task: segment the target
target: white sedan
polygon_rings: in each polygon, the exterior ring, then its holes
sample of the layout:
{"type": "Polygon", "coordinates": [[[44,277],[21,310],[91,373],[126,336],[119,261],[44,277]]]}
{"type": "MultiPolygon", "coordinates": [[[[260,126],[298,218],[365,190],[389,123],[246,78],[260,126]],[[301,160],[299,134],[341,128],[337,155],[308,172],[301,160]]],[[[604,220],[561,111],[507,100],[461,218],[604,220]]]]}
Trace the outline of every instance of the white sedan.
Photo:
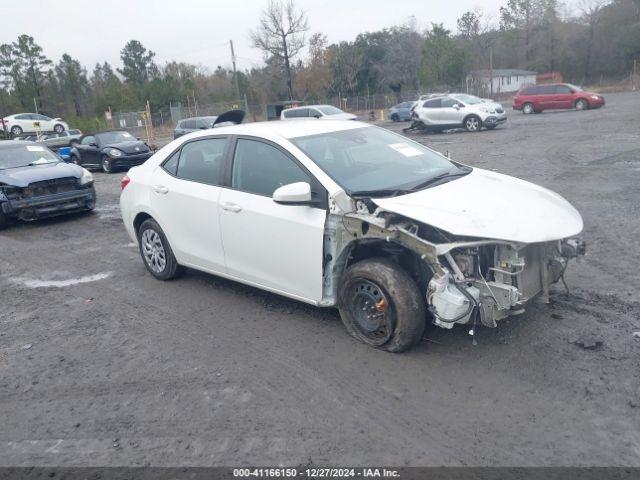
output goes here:
{"type": "Polygon", "coordinates": [[[7,129],[13,136],[18,136],[24,133],[51,132],[61,133],[69,129],[68,124],[59,118],[52,118],[36,113],[22,113],[11,115],[0,120],[0,129],[2,129],[2,121],[7,129]]]}
{"type": "Polygon", "coordinates": [[[281,116],[281,120],[357,120],[357,116],[353,114],[345,112],[339,108],[329,105],[309,105],[307,106],[289,108],[282,111],[281,116]]]}
{"type": "Polygon", "coordinates": [[[375,347],[398,353],[420,341],[428,318],[442,328],[477,322],[491,327],[510,314],[521,312],[524,304],[536,296],[547,299],[550,285],[562,278],[569,259],[583,253],[583,243],[573,238],[584,228],[580,214],[558,194],[519,179],[455,163],[438,153],[390,131],[354,121],[319,122],[270,122],[232,126],[192,133],[171,142],[141,166],[132,168],[122,181],[121,208],[125,229],[138,246],[145,266],[156,279],[171,280],[187,267],[215,274],[321,307],[338,307],[345,326],[354,337],[375,347]]]}

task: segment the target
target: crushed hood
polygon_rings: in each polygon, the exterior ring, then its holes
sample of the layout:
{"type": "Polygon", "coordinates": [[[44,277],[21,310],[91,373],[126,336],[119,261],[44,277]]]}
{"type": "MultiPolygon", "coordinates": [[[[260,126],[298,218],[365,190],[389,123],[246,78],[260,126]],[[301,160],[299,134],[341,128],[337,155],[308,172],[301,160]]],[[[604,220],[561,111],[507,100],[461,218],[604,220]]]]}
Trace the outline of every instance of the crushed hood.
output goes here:
{"type": "Polygon", "coordinates": [[[30,183],[67,177],[73,177],[80,178],[84,169],[74,164],[68,164],[64,162],[53,163],[0,170],[0,185],[4,184],[17,187],[27,187],[30,183]]]}
{"type": "Polygon", "coordinates": [[[440,185],[409,194],[391,198],[371,199],[381,208],[438,228],[455,235],[510,241],[520,243],[530,243],[550,241],[574,236],[582,232],[583,222],[578,211],[561,196],[545,188],[513,177],[475,168],[470,174],[440,185]]]}

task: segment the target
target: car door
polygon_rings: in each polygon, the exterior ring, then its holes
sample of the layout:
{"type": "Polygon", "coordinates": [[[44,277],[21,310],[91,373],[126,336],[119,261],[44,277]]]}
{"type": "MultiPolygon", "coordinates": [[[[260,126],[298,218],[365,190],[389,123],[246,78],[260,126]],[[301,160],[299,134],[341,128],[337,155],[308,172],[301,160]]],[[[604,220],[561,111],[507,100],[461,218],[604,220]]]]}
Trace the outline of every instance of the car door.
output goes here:
{"type": "Polygon", "coordinates": [[[99,149],[97,139],[94,135],[88,135],[83,137],[79,143],[76,148],[80,156],[80,163],[83,165],[92,166],[99,165],[99,149]]]}
{"type": "Polygon", "coordinates": [[[555,88],[555,97],[554,108],[566,109],[567,108],[573,108],[573,92],[571,88],[565,85],[557,85],[555,88]]]}
{"type": "Polygon", "coordinates": [[[446,125],[462,125],[462,121],[465,114],[462,104],[453,98],[447,97],[443,97],[441,100],[441,107],[438,111],[441,119],[441,124],[446,125]]]}
{"type": "Polygon", "coordinates": [[[326,191],[297,161],[291,154],[279,146],[256,138],[240,137],[236,141],[231,168],[227,178],[229,187],[223,188],[220,199],[220,220],[227,273],[245,282],[263,287],[289,296],[314,303],[322,299],[322,267],[324,228],[326,217],[326,191]],[[309,182],[316,198],[320,199],[318,206],[276,204],[272,198],[273,192],[281,186],[297,182],[309,182]]]}
{"type": "Polygon", "coordinates": [[[439,120],[441,105],[441,98],[435,98],[424,102],[421,109],[420,108],[419,116],[423,123],[427,125],[439,125],[440,120],[439,120]]]}
{"type": "Polygon", "coordinates": [[[39,114],[35,114],[36,118],[40,125],[40,129],[43,131],[53,131],[54,125],[53,119],[44,115],[39,114]]]}
{"type": "Polygon", "coordinates": [[[539,109],[554,109],[556,101],[555,94],[555,85],[542,85],[537,87],[537,101],[539,105],[539,109]]]}
{"type": "Polygon", "coordinates": [[[151,181],[151,204],[157,219],[168,238],[176,257],[180,263],[214,273],[224,273],[225,269],[221,238],[218,205],[221,188],[221,181],[228,140],[227,136],[216,136],[186,142],[164,162],[153,171],[151,181]]]}

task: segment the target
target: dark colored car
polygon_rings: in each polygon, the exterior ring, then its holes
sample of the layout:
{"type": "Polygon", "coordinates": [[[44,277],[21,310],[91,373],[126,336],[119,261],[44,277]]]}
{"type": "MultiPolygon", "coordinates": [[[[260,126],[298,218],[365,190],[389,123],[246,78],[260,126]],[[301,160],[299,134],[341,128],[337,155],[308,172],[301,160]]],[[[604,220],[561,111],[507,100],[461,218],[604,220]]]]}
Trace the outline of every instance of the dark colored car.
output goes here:
{"type": "Polygon", "coordinates": [[[92,174],[82,167],[66,163],[45,146],[34,142],[16,141],[2,141],[0,145],[0,228],[5,227],[13,219],[17,219],[29,221],[73,212],[94,210],[96,197],[92,174]]]}
{"type": "Polygon", "coordinates": [[[181,137],[181,136],[195,131],[217,127],[232,124],[241,124],[244,117],[245,112],[241,110],[232,110],[222,114],[219,116],[208,116],[187,118],[179,121],[174,131],[174,139],[181,137]]]}
{"type": "Polygon", "coordinates": [[[153,155],[153,152],[146,143],[138,139],[126,131],[113,130],[84,135],[79,142],[71,151],[71,161],[76,164],[88,168],[100,168],[106,173],[110,173],[118,169],[127,169],[134,166],[140,165],[153,155]]]}
{"type": "Polygon", "coordinates": [[[583,91],[581,88],[571,84],[547,84],[526,87],[520,90],[514,98],[513,109],[520,110],[526,114],[539,113],[545,110],[556,109],[570,109],[585,110],[595,108],[599,108],[606,104],[603,96],[593,92],[583,91]]]}

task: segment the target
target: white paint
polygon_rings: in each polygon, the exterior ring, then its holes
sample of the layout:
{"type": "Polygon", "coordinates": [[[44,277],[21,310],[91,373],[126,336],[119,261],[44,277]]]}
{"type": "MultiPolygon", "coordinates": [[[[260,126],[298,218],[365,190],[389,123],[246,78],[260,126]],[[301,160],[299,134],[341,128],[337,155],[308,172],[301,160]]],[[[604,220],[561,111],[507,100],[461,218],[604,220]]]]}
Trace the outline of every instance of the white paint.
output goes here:
{"type": "Polygon", "coordinates": [[[79,284],[90,283],[108,278],[113,272],[102,272],[96,274],[77,278],[62,280],[48,280],[32,279],[22,280],[22,283],[29,288],[46,288],[48,287],[61,288],[79,284]]]}
{"type": "Polygon", "coordinates": [[[413,193],[392,198],[374,199],[375,203],[384,209],[439,228],[455,235],[504,240],[523,243],[544,242],[575,236],[582,231],[583,221],[578,211],[561,196],[547,189],[523,180],[482,169],[475,168],[470,174],[447,183],[413,193]]]}

